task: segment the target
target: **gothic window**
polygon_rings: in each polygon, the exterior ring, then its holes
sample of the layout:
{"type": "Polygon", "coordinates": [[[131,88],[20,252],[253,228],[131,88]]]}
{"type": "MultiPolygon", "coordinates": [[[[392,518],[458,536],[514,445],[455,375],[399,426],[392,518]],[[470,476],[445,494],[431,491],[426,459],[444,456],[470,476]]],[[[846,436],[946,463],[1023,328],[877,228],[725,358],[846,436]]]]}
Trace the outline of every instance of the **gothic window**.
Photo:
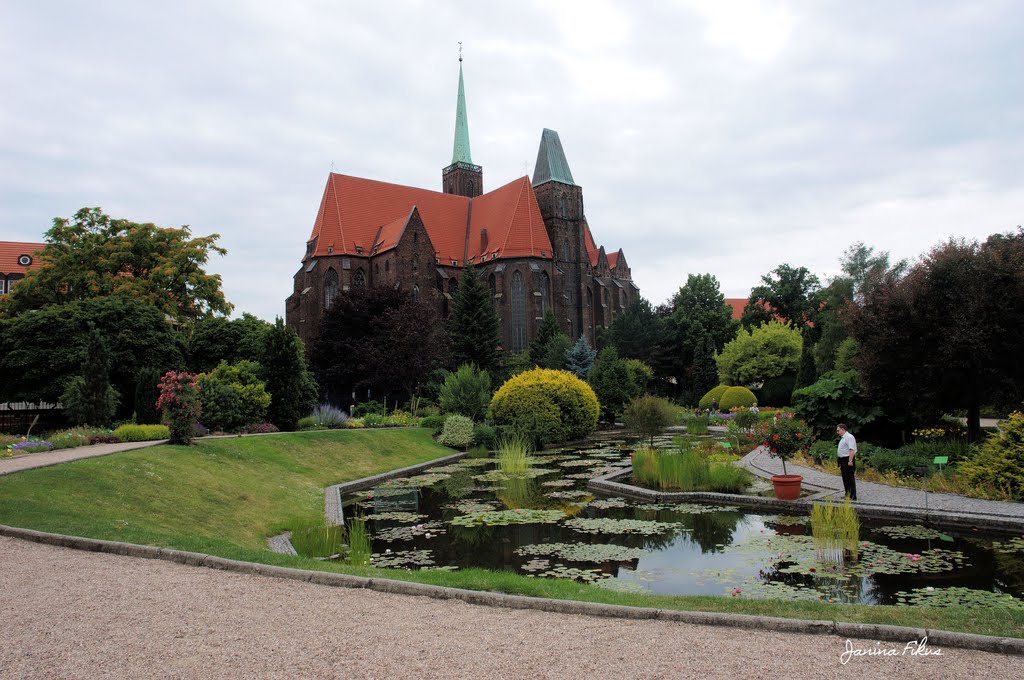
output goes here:
{"type": "Polygon", "coordinates": [[[353,276],[353,286],[356,288],[364,288],[366,284],[364,271],[360,268],[358,268],[353,276]]]}
{"type": "Polygon", "coordinates": [[[627,298],[626,294],[624,290],[619,290],[619,301],[620,307],[626,308],[627,303],[627,298]]]}
{"type": "Polygon", "coordinates": [[[469,180],[468,185],[468,193],[467,191],[468,196],[473,197],[474,193],[475,184],[473,180],[469,180]]]}
{"type": "Polygon", "coordinates": [[[551,305],[550,300],[550,278],[547,272],[542,272],[540,279],[541,305],[541,317],[545,316],[550,309],[551,305]]]}
{"type": "Polygon", "coordinates": [[[559,215],[563,217],[567,216],[566,205],[566,197],[564,193],[559,194],[559,215]]]}
{"type": "Polygon", "coordinates": [[[413,242],[416,243],[418,242],[418,232],[413,232],[413,242]]]}
{"type": "Polygon", "coordinates": [[[568,262],[570,259],[570,251],[568,238],[563,241],[563,248],[562,257],[563,261],[568,262]]]}
{"type": "Polygon", "coordinates": [[[492,303],[494,303],[496,294],[496,276],[492,273],[489,277],[488,282],[491,298],[492,303]]]}
{"type": "Polygon", "coordinates": [[[331,268],[325,273],[323,292],[324,299],[323,301],[324,309],[330,309],[338,296],[339,284],[339,279],[336,270],[331,268]]]}
{"type": "Polygon", "coordinates": [[[412,297],[413,301],[419,301],[420,293],[420,291],[418,285],[414,285],[412,292],[412,297]]]}
{"type": "Polygon", "coordinates": [[[444,279],[439,272],[436,277],[436,287],[439,293],[444,293],[445,286],[444,285],[444,279]]]}
{"type": "Polygon", "coordinates": [[[596,326],[596,320],[594,304],[594,296],[591,288],[587,286],[587,307],[590,319],[590,326],[592,334],[591,340],[596,342],[596,331],[594,330],[596,326]]]}
{"type": "Polygon", "coordinates": [[[512,276],[511,291],[512,347],[513,352],[523,351],[526,347],[526,324],[525,301],[525,292],[522,274],[517,270],[512,276]]]}
{"type": "Polygon", "coordinates": [[[609,303],[609,296],[607,288],[602,289],[602,298],[603,304],[606,308],[607,307],[609,303]]]}

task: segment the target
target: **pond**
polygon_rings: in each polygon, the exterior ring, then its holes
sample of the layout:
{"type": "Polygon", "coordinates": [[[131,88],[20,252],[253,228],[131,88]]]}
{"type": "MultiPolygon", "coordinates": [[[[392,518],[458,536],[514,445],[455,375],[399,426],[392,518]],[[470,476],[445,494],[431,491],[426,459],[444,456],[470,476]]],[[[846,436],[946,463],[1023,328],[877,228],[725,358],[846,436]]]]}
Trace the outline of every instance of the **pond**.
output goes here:
{"type": "Polygon", "coordinates": [[[817,554],[808,516],[774,514],[718,505],[691,503],[646,503],[613,497],[599,497],[586,489],[590,478],[630,467],[630,450],[621,439],[601,439],[580,447],[540,452],[528,471],[511,474],[500,471],[494,459],[467,459],[343,498],[345,517],[364,516],[372,539],[373,566],[412,569],[455,569],[473,567],[514,572],[538,578],[569,578],[612,590],[670,595],[716,595],[779,598],[867,604],[914,604],[1024,607],[1024,538],[959,533],[920,525],[862,521],[856,556],[848,553],[838,560],[817,554]]]}

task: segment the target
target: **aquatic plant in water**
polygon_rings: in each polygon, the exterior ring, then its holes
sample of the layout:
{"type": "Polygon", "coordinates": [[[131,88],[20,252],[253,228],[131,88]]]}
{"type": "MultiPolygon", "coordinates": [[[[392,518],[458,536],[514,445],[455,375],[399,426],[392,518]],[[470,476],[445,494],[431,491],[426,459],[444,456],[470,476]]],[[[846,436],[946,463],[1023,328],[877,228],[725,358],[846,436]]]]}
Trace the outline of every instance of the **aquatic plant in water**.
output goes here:
{"type": "Polygon", "coordinates": [[[811,526],[816,555],[820,560],[834,562],[843,562],[848,552],[855,561],[858,555],[860,523],[849,497],[840,505],[834,504],[830,498],[824,503],[814,503],[811,510],[811,526]]]}
{"type": "Polygon", "coordinates": [[[348,557],[348,562],[355,566],[369,566],[371,563],[371,547],[370,538],[366,528],[365,521],[359,518],[354,518],[349,522],[348,529],[349,552],[348,557]]]}
{"type": "Polygon", "coordinates": [[[377,532],[376,538],[382,541],[388,542],[399,541],[409,541],[421,536],[427,538],[446,533],[443,523],[439,521],[435,521],[416,525],[395,527],[381,530],[377,532]]]}
{"type": "Polygon", "coordinates": [[[1024,537],[1019,537],[1004,541],[997,541],[992,543],[992,548],[994,552],[1005,554],[1014,554],[1018,553],[1024,555],[1024,537]]]}
{"type": "Polygon", "coordinates": [[[647,550],[612,544],[560,543],[529,544],[516,549],[514,553],[521,555],[542,556],[551,556],[574,562],[594,562],[601,563],[609,561],[620,562],[637,559],[650,553],[647,550]]]}
{"type": "Polygon", "coordinates": [[[618,497],[613,497],[611,498],[599,499],[590,503],[590,507],[601,509],[624,508],[629,507],[630,503],[626,499],[618,497]]]}
{"type": "Polygon", "coordinates": [[[928,527],[917,525],[901,526],[903,525],[895,525],[891,526],[885,526],[874,530],[891,538],[900,539],[907,539],[934,540],[939,539],[945,535],[937,531],[928,527]]]}
{"type": "Polygon", "coordinates": [[[516,436],[502,438],[498,443],[496,451],[499,469],[504,473],[511,475],[524,473],[532,466],[533,462],[530,457],[531,447],[524,438],[516,436]]]}
{"type": "Polygon", "coordinates": [[[630,519],[596,518],[573,518],[566,521],[564,525],[580,533],[599,534],[603,533],[612,534],[626,534],[653,535],[682,528],[676,523],[671,523],[630,519]]]}
{"type": "Polygon", "coordinates": [[[554,524],[567,516],[562,510],[512,509],[509,510],[501,510],[476,512],[458,516],[449,521],[451,525],[472,527],[479,526],[504,526],[516,524],[554,524]]]}
{"type": "MultiPolygon", "coordinates": [[[[580,580],[586,582],[593,582],[610,577],[610,574],[604,573],[597,569],[580,569],[561,565],[557,565],[553,568],[538,574],[535,576],[576,580],[580,580]]],[[[535,574],[528,574],[531,578],[535,574]]]]}
{"type": "Polygon", "coordinates": [[[366,515],[364,519],[379,521],[390,521],[402,523],[411,523],[418,522],[427,518],[427,515],[398,511],[382,512],[366,515]]]}
{"type": "Polygon", "coordinates": [[[324,517],[321,516],[313,520],[297,520],[292,523],[290,540],[297,553],[307,557],[325,558],[339,555],[342,551],[342,527],[326,524],[324,517]]]}
{"type": "Polygon", "coordinates": [[[965,607],[994,608],[1014,610],[1024,610],[1024,601],[1006,593],[998,593],[961,587],[947,587],[941,588],[927,587],[894,593],[898,604],[905,606],[909,605],[933,607],[965,607]]]}
{"type": "Polygon", "coordinates": [[[384,553],[373,553],[371,556],[371,562],[374,567],[383,568],[397,568],[422,567],[436,564],[432,557],[434,551],[427,549],[421,550],[397,551],[387,551],[384,553]]]}

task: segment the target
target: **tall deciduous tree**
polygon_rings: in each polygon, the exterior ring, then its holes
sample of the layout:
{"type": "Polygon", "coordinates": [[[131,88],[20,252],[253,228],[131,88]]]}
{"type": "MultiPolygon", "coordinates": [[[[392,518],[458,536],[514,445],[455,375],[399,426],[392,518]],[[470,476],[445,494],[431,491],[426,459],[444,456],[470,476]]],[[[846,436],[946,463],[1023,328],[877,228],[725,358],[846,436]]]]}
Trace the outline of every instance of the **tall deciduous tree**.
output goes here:
{"type": "Polygon", "coordinates": [[[122,219],[113,219],[98,208],[82,208],[70,219],[56,218],[45,236],[46,246],[39,256],[39,269],[29,271],[5,302],[4,310],[7,316],[49,305],[108,296],[125,296],[154,307],[180,323],[190,323],[213,313],[229,313],[232,308],[223,295],[220,275],[206,273],[204,267],[212,253],[224,255],[226,250],[216,245],[219,235],[192,237],[189,227],[165,228],[149,223],[137,223],[122,219]]]}
{"type": "Polygon", "coordinates": [[[649,301],[640,297],[634,301],[620,314],[615,315],[611,323],[603,332],[601,338],[602,346],[614,346],[621,357],[636,359],[649,363],[653,361],[662,330],[662,322],[649,301]]]}
{"type": "Polygon", "coordinates": [[[429,302],[414,299],[411,294],[388,287],[376,287],[367,289],[353,289],[342,294],[323,318],[319,337],[313,348],[311,362],[318,382],[330,402],[342,405],[350,405],[354,390],[358,401],[366,400],[366,389],[372,398],[390,397],[394,399],[409,397],[447,357],[448,341],[436,310],[429,302]]]}
{"type": "MultiPolygon", "coordinates": [[[[93,324],[103,338],[110,356],[110,381],[121,395],[132,394],[137,371],[144,367],[157,367],[162,371],[180,366],[183,362],[179,336],[167,322],[161,311],[132,299],[118,298],[97,298],[48,307],[9,319],[0,320],[0,401],[58,402],[67,377],[79,373],[88,353],[89,322],[93,324]]],[[[131,417],[131,400],[123,400],[117,417],[131,417]]]]}
{"type": "Polygon", "coordinates": [[[468,362],[493,375],[500,370],[501,359],[498,348],[500,344],[499,321],[490,292],[481,279],[475,267],[468,265],[464,268],[454,300],[452,316],[448,329],[451,346],[451,365],[457,366],[468,362]]]}
{"type": "Polygon", "coordinates": [[[955,239],[937,246],[903,276],[892,268],[851,312],[850,331],[859,348],[855,362],[869,394],[881,404],[887,415],[907,428],[936,419],[944,410],[967,409],[969,438],[980,434],[980,406],[1002,399],[1020,400],[1024,369],[1019,340],[1024,336],[1024,230],[992,236],[983,244],[955,239]]]}
{"type": "Polygon", "coordinates": [[[211,371],[223,361],[234,363],[244,360],[256,360],[263,351],[270,331],[273,327],[270,323],[245,312],[240,318],[230,319],[223,316],[213,316],[202,319],[192,327],[188,342],[188,365],[193,372],[199,373],[211,371]]]}
{"type": "Polygon", "coordinates": [[[720,290],[717,278],[710,274],[691,275],[673,297],[670,312],[663,320],[662,332],[652,364],[658,374],[675,377],[677,384],[689,384],[692,380],[691,372],[694,362],[694,355],[698,344],[711,336],[715,352],[720,349],[736,335],[738,324],[732,317],[732,311],[720,290]]]}
{"type": "Polygon", "coordinates": [[[779,319],[793,327],[803,327],[813,320],[820,303],[820,280],[803,266],[795,268],[787,264],[783,264],[762,277],[762,284],[753,288],[742,315],[741,322],[745,328],[750,329],[772,320],[779,319]]]}
{"type": "Polygon", "coordinates": [[[801,336],[799,331],[777,321],[771,321],[760,326],[752,331],[741,330],[735,339],[727,344],[716,358],[723,381],[732,385],[749,385],[789,373],[793,373],[797,370],[801,348],[801,336]]]}

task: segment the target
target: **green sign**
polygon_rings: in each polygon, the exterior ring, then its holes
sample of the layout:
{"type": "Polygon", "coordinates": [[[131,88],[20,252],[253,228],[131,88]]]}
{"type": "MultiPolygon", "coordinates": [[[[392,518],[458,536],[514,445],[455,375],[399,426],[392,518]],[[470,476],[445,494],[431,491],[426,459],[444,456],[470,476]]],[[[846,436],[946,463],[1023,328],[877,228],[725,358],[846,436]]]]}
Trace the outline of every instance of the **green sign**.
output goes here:
{"type": "Polygon", "coordinates": [[[936,465],[944,465],[948,463],[948,456],[935,456],[933,462],[936,465]]]}
{"type": "Polygon", "coordinates": [[[724,442],[720,442],[720,444],[723,448],[729,449],[727,448],[732,448],[732,446],[730,442],[724,442]]]}

